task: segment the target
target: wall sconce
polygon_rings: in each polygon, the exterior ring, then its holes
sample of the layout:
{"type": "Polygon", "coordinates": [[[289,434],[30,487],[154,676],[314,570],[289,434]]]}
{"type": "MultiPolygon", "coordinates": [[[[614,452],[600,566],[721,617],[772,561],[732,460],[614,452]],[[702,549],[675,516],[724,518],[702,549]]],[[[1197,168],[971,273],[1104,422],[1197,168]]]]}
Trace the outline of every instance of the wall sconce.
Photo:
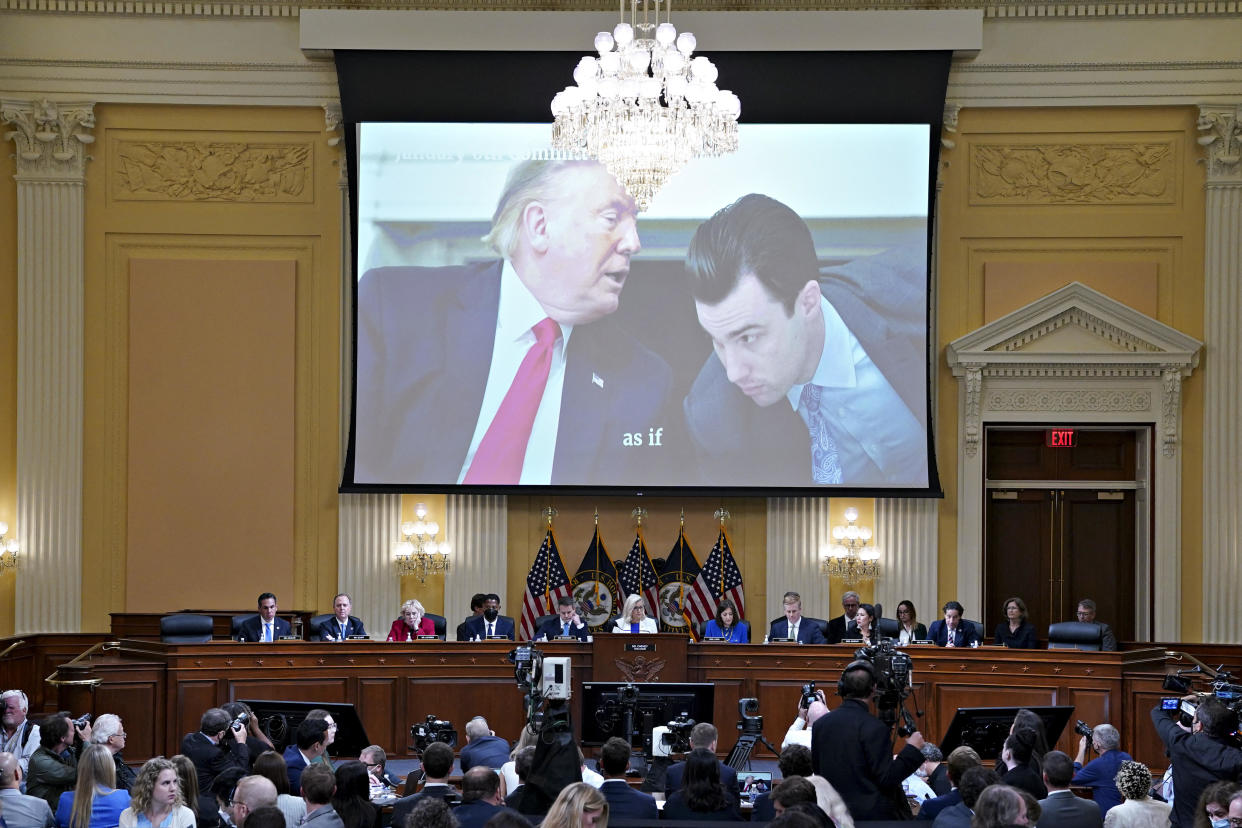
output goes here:
{"type": "Polygon", "coordinates": [[[437,541],[440,529],[438,522],[426,520],[427,510],[424,503],[418,503],[415,510],[417,521],[404,521],[400,528],[402,538],[394,547],[394,563],[400,576],[415,575],[423,584],[428,574],[446,572],[450,570],[449,552],[450,548],[447,542],[437,541]]]}
{"type": "Polygon", "coordinates": [[[871,545],[872,531],[869,527],[857,525],[858,511],[855,507],[847,507],[844,513],[846,524],[833,527],[832,534],[835,543],[824,545],[821,549],[822,562],[820,571],[830,577],[840,577],[848,586],[860,580],[873,579],[879,576],[878,551],[871,545]]]}
{"type": "Polygon", "coordinates": [[[8,538],[9,527],[7,523],[0,521],[0,570],[11,568],[17,569],[19,562],[20,543],[14,538],[8,538]]]}

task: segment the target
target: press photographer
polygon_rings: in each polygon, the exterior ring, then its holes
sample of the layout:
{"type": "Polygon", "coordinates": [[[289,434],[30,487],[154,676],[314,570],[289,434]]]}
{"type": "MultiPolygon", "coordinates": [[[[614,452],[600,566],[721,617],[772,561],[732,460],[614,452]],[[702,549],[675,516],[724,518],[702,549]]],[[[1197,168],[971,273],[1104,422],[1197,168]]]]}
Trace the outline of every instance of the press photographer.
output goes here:
{"type": "Polygon", "coordinates": [[[200,790],[205,791],[211,790],[211,784],[217,775],[230,768],[236,768],[245,772],[249,770],[249,748],[246,743],[248,735],[244,722],[240,722],[223,709],[216,707],[206,710],[200,721],[200,730],[186,735],[181,742],[180,753],[191,759],[197,771],[200,790]],[[231,735],[226,741],[225,734],[231,735]]]}
{"type": "Polygon", "coordinates": [[[820,717],[829,712],[826,703],[824,692],[816,688],[814,681],[803,685],[802,692],[797,708],[796,716],[787,731],[781,745],[782,750],[792,745],[800,745],[809,749],[811,745],[811,727],[820,717]]]}
{"type": "Polygon", "coordinates": [[[1189,727],[1180,721],[1181,709],[1169,710],[1159,703],[1150,712],[1156,730],[1167,750],[1173,770],[1174,805],[1171,817],[1172,828],[1193,828],[1195,806],[1203,789],[1215,781],[1242,779],[1242,751],[1237,747],[1236,735],[1238,720],[1236,712],[1215,696],[1188,694],[1180,700],[1194,709],[1189,727]]]}
{"type": "Polygon", "coordinates": [[[1115,785],[1115,777],[1123,762],[1133,760],[1127,752],[1120,750],[1120,732],[1110,724],[1100,724],[1084,733],[1078,728],[1074,728],[1081,736],[1073,765],[1075,773],[1071,781],[1071,785],[1091,788],[1093,792],[1092,799],[1099,804],[1102,817],[1107,815],[1108,810],[1121,804],[1122,798],[1115,785]],[[1084,764],[1088,743],[1097,754],[1097,758],[1084,764]]]}

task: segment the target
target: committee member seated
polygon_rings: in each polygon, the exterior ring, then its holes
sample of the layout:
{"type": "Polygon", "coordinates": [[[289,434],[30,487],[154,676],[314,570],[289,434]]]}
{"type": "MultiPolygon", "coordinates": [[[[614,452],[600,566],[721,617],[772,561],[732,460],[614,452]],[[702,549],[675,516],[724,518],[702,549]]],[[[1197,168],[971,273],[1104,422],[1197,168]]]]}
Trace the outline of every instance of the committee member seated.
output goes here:
{"type": "Polygon", "coordinates": [[[963,605],[956,601],[947,601],[943,608],[944,619],[933,622],[928,632],[929,637],[937,646],[948,647],[968,647],[977,645],[979,641],[978,635],[974,625],[963,621],[964,610],[963,605]]]}
{"type": "Polygon", "coordinates": [[[859,639],[864,646],[872,647],[876,644],[880,636],[877,626],[877,615],[874,605],[867,603],[860,603],[855,618],[856,630],[855,637],[859,639]]]}
{"type": "Polygon", "coordinates": [[[352,636],[367,636],[362,620],[351,615],[352,601],[348,594],[342,593],[334,596],[334,617],[323,622],[320,628],[320,641],[344,641],[352,636]]]}
{"type": "Polygon", "coordinates": [[[572,637],[584,642],[590,637],[590,629],[578,615],[572,596],[560,596],[557,603],[557,617],[549,619],[540,626],[535,635],[536,640],[551,640],[563,637],[572,637]]]}
{"type": "Polygon", "coordinates": [[[736,607],[730,599],[724,597],[717,605],[715,617],[707,621],[704,633],[704,638],[719,638],[724,639],[725,643],[750,643],[749,628],[747,623],[739,619],[736,607]]]}
{"type": "Polygon", "coordinates": [[[1103,817],[1099,803],[1076,796],[1070,789],[1073,772],[1073,765],[1069,757],[1063,752],[1054,750],[1045,755],[1043,763],[1043,778],[1048,790],[1047,797],[1039,800],[1041,814],[1037,824],[1043,828],[1102,828],[1103,817]]]}
{"type": "Polygon", "coordinates": [[[468,640],[485,640],[489,638],[498,637],[514,640],[516,627],[512,617],[500,615],[500,598],[495,592],[486,595],[482,614],[468,620],[465,625],[468,640]]]}
{"type": "Polygon", "coordinates": [[[615,622],[613,632],[618,633],[654,633],[658,632],[656,621],[646,615],[646,603],[640,594],[635,593],[630,595],[624,602],[620,616],[615,622]]]}
{"type": "Polygon", "coordinates": [[[1122,799],[1115,784],[1115,777],[1123,762],[1132,760],[1132,756],[1120,749],[1120,733],[1112,724],[1103,723],[1093,728],[1090,739],[1091,746],[1098,756],[1084,765],[1089,737],[1081,736],[1074,764],[1075,773],[1071,781],[1074,786],[1092,788],[1092,800],[1098,804],[1104,818],[1113,807],[1121,804],[1122,799]]]}
{"type": "Polygon", "coordinates": [[[828,620],[825,635],[827,643],[834,644],[841,643],[844,639],[857,637],[856,632],[856,618],[861,599],[857,592],[850,590],[843,594],[841,600],[843,614],[828,620]]]}
{"type": "Polygon", "coordinates": [[[291,634],[291,628],[289,622],[276,616],[278,610],[276,596],[270,592],[264,592],[259,596],[257,604],[258,616],[243,622],[238,633],[238,640],[246,642],[272,642],[291,634]]]}
{"type": "Polygon", "coordinates": [[[601,748],[600,768],[604,776],[604,780],[599,789],[608,803],[610,819],[623,820],[658,820],[658,809],[653,795],[633,789],[626,779],[631,753],[631,746],[623,739],[612,737],[601,748]]]}
{"type": "Polygon", "coordinates": [[[460,765],[463,773],[477,766],[499,769],[509,760],[510,747],[506,740],[496,736],[483,716],[476,716],[467,723],[465,728],[467,743],[460,751],[460,765]]]}
{"type": "Polygon", "coordinates": [[[0,751],[13,754],[18,759],[23,775],[28,773],[29,759],[40,744],[39,727],[33,720],[28,718],[28,698],[22,690],[13,689],[0,693],[0,706],[2,713],[0,720],[0,751]]]}
{"type": "Polygon", "coordinates": [[[1027,620],[1027,608],[1024,601],[1017,596],[1006,599],[1003,605],[1003,610],[1006,620],[997,625],[994,635],[996,644],[1010,648],[1033,649],[1038,646],[1036,631],[1033,625],[1027,620]]]}
{"type": "Polygon", "coordinates": [[[88,723],[79,728],[66,711],[59,711],[40,723],[40,745],[31,757],[27,777],[27,794],[44,799],[55,811],[61,794],[74,788],[77,780],[78,757],[82,749],[89,741],[92,727],[88,723]]]}
{"type": "MultiPolygon", "coordinates": [[[[713,724],[706,722],[699,722],[691,729],[690,746],[692,750],[701,749],[708,751],[714,756],[717,748],[718,732],[713,724]]],[[[683,787],[687,762],[681,761],[670,766],[665,777],[665,789],[666,797],[683,787]]],[[[739,784],[736,770],[718,761],[720,780],[729,793],[735,803],[739,801],[739,784]]]]}
{"type": "Polygon", "coordinates": [[[390,642],[401,642],[415,639],[423,635],[434,635],[434,622],[425,616],[424,606],[416,599],[409,599],[402,604],[400,610],[400,617],[393,622],[386,640],[390,642]]]}
{"type": "Polygon", "coordinates": [[[905,645],[917,641],[925,641],[928,637],[927,629],[922,623],[918,622],[916,608],[910,600],[902,600],[896,607],[896,618],[899,630],[897,639],[898,645],[905,645]]]}
{"type": "Polygon", "coordinates": [[[7,752],[0,752],[0,811],[8,828],[52,828],[55,824],[53,812],[48,803],[42,798],[23,794],[20,790],[23,774],[19,761],[14,754],[7,752]]]}
{"type": "Polygon", "coordinates": [[[1087,597],[1078,602],[1076,616],[1079,622],[1097,624],[1101,630],[1101,651],[1116,651],[1118,647],[1116,637],[1109,625],[1096,620],[1097,605],[1095,601],[1087,597]]]}
{"type": "Polygon", "coordinates": [[[468,633],[468,626],[471,621],[483,614],[487,596],[483,593],[477,593],[472,596],[470,604],[471,614],[464,619],[457,627],[454,640],[461,641],[471,640],[468,633]]]}
{"type": "Polygon", "coordinates": [[[811,619],[804,619],[802,615],[802,605],[799,593],[791,591],[785,593],[783,597],[784,618],[775,621],[770,627],[769,639],[778,640],[790,639],[802,644],[819,644],[826,643],[820,623],[811,619]]]}

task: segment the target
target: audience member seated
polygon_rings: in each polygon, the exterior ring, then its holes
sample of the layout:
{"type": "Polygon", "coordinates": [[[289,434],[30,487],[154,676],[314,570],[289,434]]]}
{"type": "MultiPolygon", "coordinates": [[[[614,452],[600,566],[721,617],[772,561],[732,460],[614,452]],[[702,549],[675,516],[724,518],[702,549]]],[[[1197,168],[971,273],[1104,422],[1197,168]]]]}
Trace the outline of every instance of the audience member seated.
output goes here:
{"type": "MultiPolygon", "coordinates": [[[[714,756],[717,750],[718,732],[715,726],[706,722],[701,722],[692,727],[689,742],[692,750],[700,749],[708,751],[714,756]]],[[[675,792],[683,787],[683,777],[687,767],[687,761],[680,761],[669,766],[665,779],[665,788],[666,800],[675,792]]],[[[718,773],[721,783],[736,804],[739,800],[739,785],[736,770],[718,761],[718,773]]]]}
{"type": "Polygon", "coordinates": [[[1242,792],[1242,784],[1231,780],[1213,782],[1205,788],[1199,798],[1194,811],[1193,828],[1223,828],[1227,825],[1229,804],[1234,795],[1242,792]]]}
{"type": "Polygon", "coordinates": [[[816,802],[821,812],[829,818],[830,824],[839,828],[850,828],[854,824],[843,797],[836,790],[826,778],[816,775],[812,775],[805,778],[814,785],[816,792],[816,802]]]}
{"type": "Polygon", "coordinates": [[[477,766],[498,769],[507,762],[510,749],[508,742],[494,734],[482,716],[476,716],[467,723],[465,729],[468,743],[460,750],[460,764],[463,773],[477,766]]]}
{"type": "Polygon", "coordinates": [[[114,714],[103,714],[96,719],[92,727],[91,742],[102,745],[108,749],[115,765],[116,783],[115,788],[129,792],[136,777],[135,772],[127,765],[121,755],[126,743],[126,736],[121,719],[114,714]]]}
{"type": "MultiPolygon", "coordinates": [[[[1032,747],[1032,752],[1029,764],[1032,770],[1037,777],[1042,774],[1042,762],[1044,755],[1050,750],[1042,718],[1033,711],[1027,708],[1019,708],[1010,729],[1011,734],[1019,730],[1025,729],[1031,731],[1032,747]]],[[[1002,776],[1006,769],[999,759],[995,768],[1002,776]]]]}
{"type": "Polygon", "coordinates": [[[297,828],[306,813],[305,801],[300,797],[291,794],[291,786],[285,761],[281,755],[274,751],[266,751],[255,759],[253,773],[269,779],[274,785],[276,792],[275,805],[284,816],[286,828],[297,828]]]}
{"type": "Polygon", "coordinates": [[[130,805],[130,795],[125,791],[116,789],[115,769],[111,753],[102,745],[90,743],[83,752],[78,764],[78,775],[75,789],[61,794],[56,813],[56,820],[60,828],[115,828],[119,823],[120,814],[130,805]]]}
{"type": "Polygon", "coordinates": [[[1007,767],[1001,778],[1002,783],[1029,792],[1037,801],[1047,797],[1047,790],[1040,775],[1031,767],[1031,759],[1034,748],[1035,732],[1028,728],[1018,728],[1007,737],[1000,757],[1007,767]]]}
{"type": "Polygon", "coordinates": [[[336,779],[332,770],[321,764],[312,764],[302,772],[302,795],[306,805],[307,814],[302,823],[303,828],[345,828],[344,823],[332,804],[332,797],[336,787],[336,779]]]}
{"type": "Polygon", "coordinates": [[[599,790],[585,783],[572,783],[563,789],[551,806],[541,825],[550,828],[601,828],[609,823],[610,811],[609,803],[599,790]]]}
{"type": "Polygon", "coordinates": [[[1242,825],[1242,794],[1236,794],[1230,799],[1228,814],[1229,822],[1230,826],[1242,825]]]}
{"type": "Polygon", "coordinates": [[[971,623],[963,623],[964,607],[958,601],[949,601],[943,607],[944,619],[933,622],[928,632],[929,639],[938,646],[947,647],[968,647],[977,645],[979,641],[977,631],[971,623]]]}
{"type": "Polygon", "coordinates": [[[607,802],[610,818],[618,820],[635,819],[647,819],[654,820],[658,818],[658,809],[653,796],[631,788],[626,778],[631,756],[631,747],[626,741],[617,737],[611,737],[602,747],[600,757],[600,768],[605,779],[599,790],[607,802]]]}
{"type": "MultiPolygon", "coordinates": [[[[787,775],[774,785],[770,797],[771,809],[775,817],[782,815],[790,808],[799,804],[808,804],[817,807],[817,793],[814,785],[803,775],[787,775]]],[[[756,813],[751,815],[753,820],[759,820],[760,816],[756,813]]]]}
{"type": "Polygon", "coordinates": [[[971,823],[974,828],[1009,828],[1013,826],[1025,826],[1033,824],[1029,818],[1026,801],[1022,795],[1021,790],[1005,784],[998,784],[987,787],[980,796],[974,809],[975,813],[971,823]]]}
{"type": "Polygon", "coordinates": [[[161,757],[156,757],[147,761],[138,772],[133,785],[129,807],[120,815],[119,828],[195,828],[195,813],[183,803],[178,772],[172,761],[161,757]]]}
{"type": "Polygon", "coordinates": [[[323,720],[327,728],[324,752],[314,759],[315,763],[322,764],[330,769],[334,768],[328,753],[335,740],[339,727],[328,710],[316,708],[308,712],[305,718],[309,720],[323,720]]]}
{"type": "Polygon", "coordinates": [[[502,770],[501,776],[505,781],[505,789],[507,793],[505,800],[505,805],[526,815],[535,816],[542,816],[543,812],[535,813],[524,811],[522,806],[524,797],[522,789],[531,771],[536,750],[533,744],[519,749],[515,757],[510,763],[506,763],[506,767],[512,766],[512,772],[516,779],[515,785],[509,786],[506,775],[502,770]]]}
{"type": "MultiPolygon", "coordinates": [[[[861,599],[857,592],[851,590],[842,594],[841,603],[843,614],[828,621],[826,628],[826,643],[837,644],[848,638],[856,638],[856,618],[861,599]]],[[[786,599],[791,594],[796,595],[796,593],[786,593],[786,599]]]]}
{"type": "Polygon", "coordinates": [[[484,640],[494,637],[507,638],[512,641],[515,637],[515,624],[513,618],[500,614],[500,597],[494,593],[486,594],[482,614],[466,621],[466,627],[467,639],[472,640],[484,640]]]}
{"type": "Polygon", "coordinates": [[[247,744],[248,732],[244,726],[230,727],[233,719],[225,710],[217,707],[208,709],[201,718],[199,731],[186,734],[180,745],[180,753],[189,757],[197,769],[200,790],[211,790],[215,777],[226,769],[235,768],[244,771],[249,769],[249,748],[247,744]]]}
{"type": "Polygon", "coordinates": [[[1116,637],[1109,625],[1096,620],[1097,606],[1093,599],[1085,598],[1078,602],[1076,617],[1079,622],[1097,624],[1101,629],[1102,642],[1101,651],[1116,651],[1118,647],[1116,637]]]}
{"type": "Polygon", "coordinates": [[[1003,612],[1006,619],[996,627],[994,635],[996,644],[1011,648],[1033,649],[1038,646],[1036,631],[1033,625],[1027,620],[1027,609],[1023,600],[1018,597],[1013,597],[1006,600],[1003,605],[1003,612]]]}
{"type": "Polygon", "coordinates": [[[286,747],[283,756],[287,769],[291,792],[295,794],[301,794],[301,774],[309,767],[316,764],[322,764],[318,760],[326,752],[328,736],[328,726],[326,721],[321,719],[312,719],[308,717],[299,724],[296,732],[295,743],[286,747]]]}
{"type": "MultiPolygon", "coordinates": [[[[999,777],[995,771],[977,765],[966,770],[962,775],[958,788],[960,801],[942,810],[933,820],[933,828],[971,828],[974,808],[982,792],[988,787],[999,783],[999,777]]],[[[949,755],[951,760],[956,750],[949,755]]]]}
{"type": "Polygon", "coordinates": [[[248,819],[251,813],[261,807],[275,807],[278,795],[275,785],[271,780],[261,775],[250,775],[242,778],[238,783],[232,797],[233,817],[237,828],[248,828],[248,819]]]}
{"type": "MultiPolygon", "coordinates": [[[[792,777],[810,777],[813,773],[810,745],[792,744],[783,748],[778,758],[778,768],[782,779],[788,779],[792,777]]],[[[771,790],[760,795],[753,801],[752,822],[769,822],[776,816],[771,790]]]]}
{"type": "Polygon", "coordinates": [[[373,828],[377,820],[376,808],[371,804],[369,793],[370,789],[368,772],[364,764],[356,760],[349,760],[341,763],[336,769],[336,789],[332,798],[332,804],[346,828],[373,828]]]}
{"type": "Polygon", "coordinates": [[[816,690],[817,700],[813,702],[807,707],[803,707],[801,698],[799,699],[796,718],[791,724],[786,733],[781,746],[783,748],[790,745],[803,745],[809,749],[811,742],[811,727],[819,718],[829,712],[824,701],[825,697],[822,690],[816,690]]]}
{"type": "Polygon", "coordinates": [[[20,763],[17,757],[9,752],[0,752],[0,811],[8,828],[51,828],[55,823],[53,812],[47,802],[43,798],[21,794],[20,787],[23,775],[20,763]]]}
{"type": "Polygon", "coordinates": [[[199,790],[197,770],[190,759],[182,754],[177,754],[172,757],[171,761],[177,774],[182,803],[193,812],[197,828],[216,828],[221,824],[217,802],[210,792],[204,793],[199,790]]]}
{"type": "Polygon", "coordinates": [[[663,809],[663,818],[670,820],[725,821],[740,821],[738,793],[727,789],[721,782],[720,764],[713,751],[705,748],[693,748],[682,765],[684,769],[684,784],[670,795],[663,809]]]}
{"type": "Polygon", "coordinates": [[[277,806],[262,806],[249,813],[246,822],[247,828],[285,828],[286,824],[284,815],[277,806]]]}
{"type": "Polygon", "coordinates": [[[516,770],[515,764],[518,753],[526,747],[534,747],[538,741],[538,735],[529,726],[524,726],[517,741],[509,753],[509,761],[500,767],[500,772],[505,782],[505,789],[511,794],[520,785],[516,770]]]}
{"type": "Polygon", "coordinates": [[[236,828],[233,810],[232,795],[237,785],[246,774],[244,770],[237,768],[229,768],[218,774],[212,784],[211,791],[216,803],[217,812],[221,828],[236,828]]]}
{"type": "Polygon", "coordinates": [[[1122,762],[1114,780],[1117,789],[1124,799],[1122,803],[1109,811],[1103,822],[1104,828],[1158,828],[1169,825],[1173,805],[1153,799],[1149,795],[1153,779],[1146,765],[1133,761],[1122,762]]]}
{"type": "Polygon", "coordinates": [[[927,640],[928,634],[925,625],[917,621],[916,608],[910,600],[902,600],[896,607],[896,618],[899,630],[897,640],[899,645],[905,645],[917,640],[927,640]]]}
{"type": "MultiPolygon", "coordinates": [[[[455,802],[459,799],[458,792],[447,782],[453,768],[454,758],[453,750],[447,744],[440,742],[433,742],[423,752],[421,759],[424,776],[424,783],[422,791],[408,795],[396,801],[393,806],[392,825],[401,826],[419,803],[427,799],[435,799],[455,802]]],[[[407,791],[415,775],[411,773],[407,781],[407,791]]]]}
{"type": "Polygon", "coordinates": [[[487,596],[483,593],[477,593],[472,596],[470,604],[471,614],[458,625],[455,636],[457,641],[467,641],[472,639],[469,633],[469,626],[472,621],[483,614],[487,596]]]}
{"type": "Polygon", "coordinates": [[[769,638],[775,640],[793,640],[803,644],[818,644],[827,643],[820,624],[816,619],[803,618],[801,597],[799,593],[791,591],[784,594],[783,599],[784,618],[779,619],[770,625],[769,638]]]}
{"type": "Polygon", "coordinates": [[[946,762],[946,774],[950,787],[949,791],[923,803],[919,809],[918,819],[932,821],[944,810],[962,802],[960,786],[964,773],[971,768],[981,766],[981,760],[976,751],[968,746],[963,745],[956,748],[951,752],[946,762]]]}
{"type": "Polygon", "coordinates": [[[32,720],[28,718],[28,698],[22,690],[13,689],[0,693],[0,705],[2,712],[0,719],[0,752],[10,753],[17,757],[23,776],[28,774],[30,758],[40,744],[39,726],[32,720]]]}
{"type": "Polygon", "coordinates": [[[393,828],[459,828],[459,824],[446,801],[435,797],[420,801],[409,814],[404,823],[392,822],[393,828]]]}
{"type": "Polygon", "coordinates": [[[879,633],[876,627],[877,620],[875,607],[871,604],[865,603],[860,603],[855,618],[856,631],[852,637],[859,638],[864,646],[874,646],[878,638],[879,633]]]}
{"type": "Polygon", "coordinates": [[[416,639],[423,635],[434,635],[434,624],[431,619],[425,617],[425,609],[421,602],[416,599],[411,599],[404,602],[400,608],[400,617],[393,622],[386,640],[390,642],[402,642],[416,639]]]}
{"type": "Polygon", "coordinates": [[[323,622],[320,627],[320,641],[344,641],[353,636],[367,636],[362,619],[351,616],[352,601],[349,595],[344,593],[334,596],[334,617],[323,622]]]}
{"type": "Polygon", "coordinates": [[[67,711],[60,711],[44,720],[40,725],[40,745],[31,756],[26,781],[26,793],[44,799],[54,811],[57,807],[61,794],[73,789],[76,785],[78,756],[82,748],[89,740],[92,731],[89,723],[78,729],[67,711]]]}
{"type": "MultiPolygon", "coordinates": [[[[504,795],[501,778],[495,770],[485,766],[476,766],[465,772],[462,779],[462,804],[453,812],[462,828],[482,828],[493,815],[503,809],[504,795]]],[[[561,824],[545,819],[545,823],[551,826],[561,824]]]]}
{"type": "Polygon", "coordinates": [[[926,741],[921,751],[925,760],[917,772],[927,783],[932,788],[934,796],[939,796],[949,792],[953,788],[948,779],[947,770],[942,752],[936,744],[926,741]]]}
{"type": "Polygon", "coordinates": [[[1085,735],[1080,737],[1077,754],[1073,765],[1076,772],[1070,783],[1074,786],[1092,788],[1092,799],[1098,804],[1104,818],[1113,807],[1121,804],[1122,798],[1115,786],[1114,779],[1123,762],[1133,760],[1129,754],[1119,749],[1120,733],[1113,725],[1105,723],[1096,726],[1091,733],[1091,745],[1098,757],[1084,765],[1088,739],[1085,735]]]}
{"type": "Polygon", "coordinates": [[[378,788],[394,790],[401,786],[398,779],[387,771],[386,764],[387,755],[385,750],[377,745],[369,745],[360,752],[359,760],[366,766],[370,778],[369,783],[374,793],[378,788]]]}
{"type": "Polygon", "coordinates": [[[1038,824],[1042,828],[1099,828],[1104,823],[1100,805],[1094,801],[1077,797],[1069,788],[1074,771],[1073,764],[1067,754],[1054,750],[1045,755],[1043,766],[1043,777],[1049,794],[1039,802],[1041,813],[1038,824]]]}
{"type": "Polygon", "coordinates": [[[291,627],[288,621],[277,617],[277,597],[271,592],[264,592],[257,599],[258,616],[243,622],[238,632],[238,640],[245,642],[274,642],[285,636],[291,635],[291,627]]]}
{"type": "Polygon", "coordinates": [[[750,643],[749,625],[738,618],[738,614],[735,604],[729,599],[725,598],[718,603],[714,618],[707,621],[704,633],[704,638],[716,638],[723,639],[725,643],[750,643]]]}
{"type": "Polygon", "coordinates": [[[642,596],[636,593],[627,597],[623,605],[622,610],[614,625],[613,632],[618,633],[639,634],[654,633],[658,632],[658,627],[656,622],[653,618],[649,618],[646,613],[646,603],[642,596]]]}
{"type": "Polygon", "coordinates": [[[572,637],[584,642],[590,637],[590,629],[582,620],[577,613],[574,600],[571,596],[561,596],[557,603],[557,616],[549,619],[542,624],[536,632],[535,640],[551,640],[562,637],[572,637]]]}

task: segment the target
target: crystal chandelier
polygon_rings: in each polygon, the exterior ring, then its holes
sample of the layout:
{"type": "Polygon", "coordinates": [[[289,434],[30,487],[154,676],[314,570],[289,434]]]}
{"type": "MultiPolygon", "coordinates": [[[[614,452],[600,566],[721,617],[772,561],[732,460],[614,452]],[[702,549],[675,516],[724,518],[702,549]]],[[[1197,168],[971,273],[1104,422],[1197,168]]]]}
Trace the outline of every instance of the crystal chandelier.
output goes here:
{"type": "Polygon", "coordinates": [[[678,33],[669,20],[669,1],[665,1],[664,22],[660,22],[660,0],[631,0],[630,21],[625,21],[625,0],[621,0],[621,20],[611,33],[599,32],[594,40],[599,57],[582,57],[573,74],[576,85],[567,87],[553,98],[553,146],[575,157],[595,159],[603,163],[644,211],[667,179],[693,158],[719,156],[736,151],[740,101],[732,92],[716,88],[717,68],[704,56],[691,57],[698,43],[691,32],[678,33]]]}
{"type": "Polygon", "coordinates": [[[428,574],[447,572],[450,568],[449,554],[450,548],[448,543],[435,541],[440,529],[438,522],[425,520],[428,512],[424,503],[418,503],[416,509],[417,522],[405,521],[401,526],[402,539],[394,546],[394,562],[399,575],[416,575],[420,582],[424,582],[428,574]]]}
{"type": "Polygon", "coordinates": [[[847,507],[844,513],[846,524],[833,527],[832,533],[835,543],[822,548],[822,573],[831,577],[839,577],[848,585],[864,580],[877,578],[879,571],[879,552],[872,546],[868,548],[873,533],[869,527],[857,525],[858,511],[855,507],[847,507]]]}

